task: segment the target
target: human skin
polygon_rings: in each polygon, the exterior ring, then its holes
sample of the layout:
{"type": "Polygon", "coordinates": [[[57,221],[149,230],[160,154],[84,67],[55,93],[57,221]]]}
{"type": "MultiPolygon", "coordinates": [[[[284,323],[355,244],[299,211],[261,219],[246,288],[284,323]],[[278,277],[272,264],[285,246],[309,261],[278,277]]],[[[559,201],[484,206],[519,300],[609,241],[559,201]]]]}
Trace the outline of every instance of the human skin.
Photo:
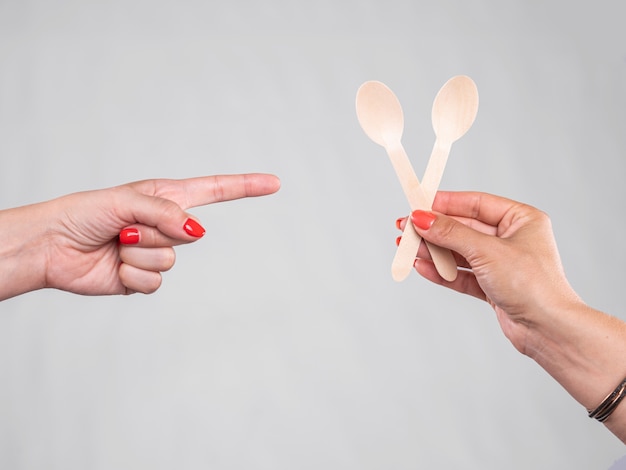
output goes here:
{"type": "MultiPolygon", "coordinates": [[[[438,192],[431,211],[414,211],[410,218],[416,230],[426,241],[453,250],[460,268],[457,278],[450,283],[439,276],[425,247],[421,247],[415,263],[416,271],[428,280],[454,290],[486,301],[493,309],[503,332],[517,350],[533,359],[567,390],[572,396],[588,410],[595,409],[603,400],[626,376],[626,322],[586,305],[569,284],[562,265],[549,218],[545,213],[531,206],[493,195],[471,192],[438,192]]],[[[603,424],[626,444],[626,398],[603,424]]],[[[398,229],[404,229],[406,218],[397,220],[398,229]]]]}
{"type": "Polygon", "coordinates": [[[195,241],[204,235],[204,230],[198,220],[185,211],[190,208],[239,198],[261,196],[276,192],[280,186],[280,180],[274,175],[253,173],[249,174],[208,176],[180,180],[158,179],[139,181],[110,188],[71,194],[48,201],[0,211],[0,301],[36,289],[53,288],[84,295],[101,295],[141,293],[153,293],[161,284],[161,272],[169,270],[175,262],[174,246],[195,241]]]}

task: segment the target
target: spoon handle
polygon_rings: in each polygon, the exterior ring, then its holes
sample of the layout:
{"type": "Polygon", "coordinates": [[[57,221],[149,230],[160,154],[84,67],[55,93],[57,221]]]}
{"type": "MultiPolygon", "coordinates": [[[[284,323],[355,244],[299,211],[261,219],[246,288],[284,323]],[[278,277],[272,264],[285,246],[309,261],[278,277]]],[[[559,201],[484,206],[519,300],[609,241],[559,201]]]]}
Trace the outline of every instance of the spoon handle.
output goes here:
{"type": "MultiPolygon", "coordinates": [[[[416,232],[409,219],[404,230],[392,264],[392,276],[395,281],[402,281],[409,275],[414,265],[421,238],[416,232]]],[[[456,279],[458,272],[456,260],[451,251],[436,245],[426,242],[429,251],[436,268],[441,277],[447,281],[451,282],[456,279]]]]}
{"type": "Polygon", "coordinates": [[[451,143],[441,141],[440,139],[436,139],[421,184],[431,208],[442,178],[451,148],[451,143]]]}
{"type": "MultiPolygon", "coordinates": [[[[450,151],[451,145],[442,143],[440,140],[436,140],[420,188],[426,198],[425,205],[419,208],[425,210],[431,210],[433,201],[440,183],[450,151]]],[[[395,270],[392,262],[392,274],[397,281],[396,276],[408,276],[410,269],[406,273],[406,266],[410,259],[412,268],[419,243],[414,240],[415,231],[411,223],[407,223],[393,262],[398,264],[395,270]]],[[[427,243],[431,256],[439,274],[446,280],[451,282],[457,278],[457,263],[451,251],[433,244],[427,243]]]]}
{"type": "Polygon", "coordinates": [[[407,278],[414,266],[416,255],[420,245],[422,238],[418,235],[410,221],[407,222],[392,262],[392,277],[395,281],[400,282],[407,278]]]}
{"type": "MultiPolygon", "coordinates": [[[[429,203],[428,197],[419,182],[402,145],[398,141],[397,145],[385,147],[409,203],[411,211],[419,209],[430,210],[432,203],[429,203]]],[[[406,226],[392,264],[392,276],[394,280],[399,281],[405,279],[412,270],[421,238],[415,231],[410,221],[406,226]]],[[[438,272],[444,279],[451,281],[456,278],[457,270],[456,260],[450,251],[426,242],[438,272]]]]}
{"type": "Polygon", "coordinates": [[[428,207],[428,200],[426,194],[423,190],[405,151],[401,143],[399,142],[394,145],[385,147],[387,152],[406,197],[412,210],[428,207]]]}

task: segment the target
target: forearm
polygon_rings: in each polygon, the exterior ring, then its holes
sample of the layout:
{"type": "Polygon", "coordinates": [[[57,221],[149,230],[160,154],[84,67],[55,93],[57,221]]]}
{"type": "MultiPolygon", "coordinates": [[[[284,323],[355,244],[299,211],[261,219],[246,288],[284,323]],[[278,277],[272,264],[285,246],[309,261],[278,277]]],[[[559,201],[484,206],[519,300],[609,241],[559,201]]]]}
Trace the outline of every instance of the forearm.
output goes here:
{"type": "MultiPolygon", "coordinates": [[[[527,354],[531,357],[551,375],[580,403],[588,410],[594,410],[626,377],[626,324],[618,319],[591,308],[580,301],[563,306],[556,312],[544,312],[545,321],[538,325],[532,325],[529,329],[529,336],[527,354]]],[[[626,400],[623,400],[604,424],[626,444],[626,400]]]]}
{"type": "Polygon", "coordinates": [[[27,292],[45,287],[47,233],[47,211],[44,203],[0,211],[0,301],[27,292]]]}

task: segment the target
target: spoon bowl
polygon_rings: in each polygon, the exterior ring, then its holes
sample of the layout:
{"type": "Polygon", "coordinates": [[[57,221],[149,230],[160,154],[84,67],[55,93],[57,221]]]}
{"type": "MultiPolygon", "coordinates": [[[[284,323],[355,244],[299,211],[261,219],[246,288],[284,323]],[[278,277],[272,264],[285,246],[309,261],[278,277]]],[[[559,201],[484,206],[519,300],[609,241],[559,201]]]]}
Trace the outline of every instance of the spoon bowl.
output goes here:
{"type": "Polygon", "coordinates": [[[404,125],[404,120],[402,108],[396,96],[387,86],[380,82],[376,81],[368,81],[362,85],[357,92],[356,105],[356,110],[359,123],[368,137],[376,143],[384,147],[400,141],[402,136],[404,125]]]}
{"type": "Polygon", "coordinates": [[[437,94],[433,103],[432,112],[432,124],[437,138],[450,144],[462,137],[471,127],[476,117],[478,109],[478,93],[477,88],[472,79],[466,76],[456,76],[447,81],[437,94]]]}

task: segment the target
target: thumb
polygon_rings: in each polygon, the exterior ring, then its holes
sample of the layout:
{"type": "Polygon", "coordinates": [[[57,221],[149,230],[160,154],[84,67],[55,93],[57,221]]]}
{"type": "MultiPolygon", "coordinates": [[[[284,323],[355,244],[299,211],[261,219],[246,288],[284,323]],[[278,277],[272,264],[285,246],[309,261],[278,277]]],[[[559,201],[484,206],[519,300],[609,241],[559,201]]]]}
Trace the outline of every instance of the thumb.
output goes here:
{"type": "Polygon", "coordinates": [[[419,235],[429,242],[458,253],[462,256],[471,264],[472,260],[493,237],[479,232],[448,216],[430,211],[417,210],[412,212],[411,217],[411,221],[419,235]]]}

